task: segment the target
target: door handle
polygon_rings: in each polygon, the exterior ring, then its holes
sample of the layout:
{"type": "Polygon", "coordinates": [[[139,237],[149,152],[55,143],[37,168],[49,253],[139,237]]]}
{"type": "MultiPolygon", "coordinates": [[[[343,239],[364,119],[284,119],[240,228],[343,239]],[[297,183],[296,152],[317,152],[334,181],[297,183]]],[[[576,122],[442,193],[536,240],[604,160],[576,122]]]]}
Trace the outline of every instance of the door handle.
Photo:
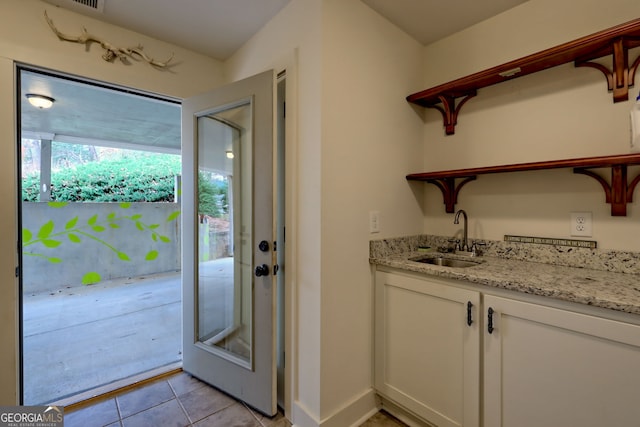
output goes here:
{"type": "Polygon", "coordinates": [[[467,325],[470,326],[471,326],[473,322],[472,317],[472,309],[473,305],[470,300],[467,303],[467,325]]]}
{"type": "Polygon", "coordinates": [[[494,311],[492,307],[489,307],[488,310],[488,322],[487,329],[489,334],[493,334],[492,333],[494,330],[493,321],[493,317],[494,311]]]}
{"type": "Polygon", "coordinates": [[[268,265],[267,264],[263,264],[255,267],[255,275],[258,277],[264,276],[268,276],[270,273],[270,269],[268,265]]]}

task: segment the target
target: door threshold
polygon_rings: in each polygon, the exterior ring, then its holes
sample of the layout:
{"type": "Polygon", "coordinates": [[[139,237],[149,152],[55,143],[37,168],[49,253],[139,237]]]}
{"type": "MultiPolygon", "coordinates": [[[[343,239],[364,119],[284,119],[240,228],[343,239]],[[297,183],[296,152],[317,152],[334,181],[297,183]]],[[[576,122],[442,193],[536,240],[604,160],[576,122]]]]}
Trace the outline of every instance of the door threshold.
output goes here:
{"type": "Polygon", "coordinates": [[[50,403],[51,406],[63,406],[65,410],[71,412],[94,404],[102,400],[106,400],[124,392],[132,390],[156,381],[182,372],[182,362],[177,362],[154,369],[102,386],[50,403]]]}

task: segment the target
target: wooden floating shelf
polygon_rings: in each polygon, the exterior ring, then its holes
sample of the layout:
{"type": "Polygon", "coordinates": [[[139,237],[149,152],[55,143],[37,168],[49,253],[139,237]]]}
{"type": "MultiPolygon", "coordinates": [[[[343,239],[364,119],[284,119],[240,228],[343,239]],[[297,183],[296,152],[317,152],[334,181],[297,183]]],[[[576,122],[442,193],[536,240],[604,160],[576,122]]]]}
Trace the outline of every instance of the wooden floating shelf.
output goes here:
{"type": "Polygon", "coordinates": [[[446,135],[454,134],[458,115],[462,106],[471,98],[477,95],[477,90],[498,83],[527,75],[573,61],[576,67],[590,67],[601,71],[607,80],[607,89],[613,93],[613,102],[627,101],[629,88],[633,86],[635,73],[640,63],[640,55],[629,67],[628,50],[640,46],[640,18],[617,26],[510,62],[409,95],[407,101],[424,107],[438,109],[443,117],[446,135]],[[608,55],[613,55],[612,69],[591,61],[608,55]]]}
{"type": "Polygon", "coordinates": [[[410,174],[405,177],[410,181],[424,181],[435,185],[442,191],[445,207],[447,213],[454,213],[460,189],[466,184],[477,179],[476,175],[564,168],[573,168],[573,173],[586,175],[596,179],[601,185],[605,193],[607,203],[611,204],[611,216],[626,216],[626,205],[632,201],[632,196],[635,188],[640,181],[640,173],[629,183],[627,179],[627,167],[631,165],[640,165],[640,154],[620,155],[537,162],[485,167],[410,174]],[[590,170],[597,168],[611,168],[611,183],[607,182],[604,178],[590,170]],[[456,179],[460,180],[457,184],[456,179]]]}

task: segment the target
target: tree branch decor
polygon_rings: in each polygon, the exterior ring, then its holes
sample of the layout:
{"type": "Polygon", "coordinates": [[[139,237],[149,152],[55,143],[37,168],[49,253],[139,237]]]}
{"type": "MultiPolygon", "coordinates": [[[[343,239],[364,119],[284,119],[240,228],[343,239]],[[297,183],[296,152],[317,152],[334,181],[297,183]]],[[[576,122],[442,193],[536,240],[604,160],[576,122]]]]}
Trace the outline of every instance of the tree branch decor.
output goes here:
{"type": "Polygon", "coordinates": [[[82,33],[78,36],[72,36],[63,33],[56,28],[53,22],[45,11],[44,16],[49,26],[60,40],[84,44],[88,46],[92,43],[98,43],[105,51],[101,58],[108,62],[112,62],[117,58],[123,63],[129,65],[131,59],[136,60],[142,59],[151,65],[158,68],[167,68],[174,55],[165,61],[159,61],[149,56],[143,51],[143,47],[139,45],[135,47],[125,48],[117,47],[99,37],[90,34],[83,26],[82,33]]]}

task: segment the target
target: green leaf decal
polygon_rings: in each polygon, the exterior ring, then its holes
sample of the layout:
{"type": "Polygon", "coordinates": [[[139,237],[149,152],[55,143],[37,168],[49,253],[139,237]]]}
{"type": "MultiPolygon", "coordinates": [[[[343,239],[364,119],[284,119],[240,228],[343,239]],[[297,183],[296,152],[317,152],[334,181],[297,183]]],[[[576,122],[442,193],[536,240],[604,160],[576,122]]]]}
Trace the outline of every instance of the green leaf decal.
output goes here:
{"type": "Polygon", "coordinates": [[[106,230],[106,228],[102,226],[96,225],[95,225],[91,228],[95,231],[98,232],[102,232],[106,230]]]}
{"type": "Polygon", "coordinates": [[[50,220],[41,227],[37,235],[38,238],[43,239],[47,238],[50,235],[54,228],[54,224],[52,220],[50,220]]]}
{"type": "Polygon", "coordinates": [[[117,229],[121,227],[116,223],[111,223],[108,225],[112,228],[117,229]]]}
{"type": "Polygon", "coordinates": [[[62,259],[54,257],[50,257],[49,259],[48,257],[48,261],[55,264],[63,262],[62,261],[62,259]]]}
{"type": "Polygon", "coordinates": [[[95,272],[88,272],[83,276],[82,280],[82,284],[85,285],[91,285],[97,283],[101,281],[101,277],[99,273],[95,272]]]}
{"type": "Polygon", "coordinates": [[[119,204],[120,208],[125,209],[126,209],[130,208],[131,204],[130,202],[123,202],[119,204]]]}
{"type": "Polygon", "coordinates": [[[133,220],[137,220],[141,218],[143,216],[140,214],[135,214],[131,216],[132,221],[133,220]]]}
{"type": "Polygon", "coordinates": [[[112,221],[113,220],[114,220],[116,216],[115,212],[112,212],[107,215],[108,220],[112,221]]]}
{"type": "Polygon", "coordinates": [[[58,247],[61,243],[60,241],[51,239],[43,239],[42,242],[46,247],[53,248],[58,247]]]}
{"type": "Polygon", "coordinates": [[[166,221],[169,222],[174,220],[179,216],[181,212],[180,211],[176,211],[172,213],[167,217],[166,221]]]}
{"type": "Polygon", "coordinates": [[[69,233],[68,236],[69,240],[74,243],[81,243],[81,241],[80,237],[75,234],[71,233],[69,233]]]}
{"type": "Polygon", "coordinates": [[[32,233],[29,229],[23,228],[22,231],[22,237],[23,243],[31,240],[33,236],[32,237],[32,233]]]}
{"type": "Polygon", "coordinates": [[[169,243],[171,242],[171,239],[165,236],[159,236],[159,238],[160,238],[162,242],[169,243]]]}
{"type": "Polygon", "coordinates": [[[61,208],[67,205],[68,203],[69,202],[59,201],[51,201],[47,203],[49,207],[56,208],[61,208]]]}
{"type": "Polygon", "coordinates": [[[98,214],[96,214],[89,218],[90,219],[86,222],[90,225],[94,225],[97,221],[98,217],[98,214]]]}
{"type": "Polygon", "coordinates": [[[155,229],[159,227],[161,225],[157,224],[151,224],[153,225],[149,225],[148,228],[151,229],[155,229]]]}
{"type": "Polygon", "coordinates": [[[65,229],[68,230],[74,227],[75,227],[76,224],[78,220],[78,216],[75,216],[75,217],[67,222],[65,226],[65,229]]]}
{"type": "Polygon", "coordinates": [[[126,253],[122,252],[117,252],[118,258],[124,261],[130,261],[130,259],[128,255],[126,253]]]}
{"type": "Polygon", "coordinates": [[[142,223],[138,221],[135,222],[136,226],[140,231],[144,231],[144,227],[142,223]]]}
{"type": "Polygon", "coordinates": [[[152,250],[148,252],[145,258],[145,260],[150,261],[154,260],[158,257],[158,253],[159,254],[157,250],[152,250]]]}
{"type": "Polygon", "coordinates": [[[151,237],[154,242],[158,241],[157,240],[157,236],[156,234],[152,234],[151,237]]]}

